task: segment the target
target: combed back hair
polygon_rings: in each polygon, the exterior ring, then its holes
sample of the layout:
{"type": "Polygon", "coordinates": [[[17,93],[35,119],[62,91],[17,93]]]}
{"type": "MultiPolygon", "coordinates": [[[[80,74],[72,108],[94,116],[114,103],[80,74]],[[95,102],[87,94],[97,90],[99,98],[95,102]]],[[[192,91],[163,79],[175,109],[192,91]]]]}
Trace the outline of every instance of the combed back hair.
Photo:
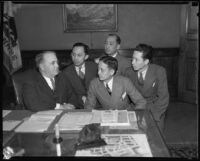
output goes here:
{"type": "Polygon", "coordinates": [[[119,35],[115,34],[110,34],[107,36],[112,36],[116,37],[116,42],[119,44],[121,44],[121,37],[120,39],[119,35]]]}
{"type": "Polygon", "coordinates": [[[143,53],[142,58],[143,56],[144,61],[146,59],[149,59],[150,63],[151,62],[153,55],[153,47],[149,45],[145,44],[140,44],[136,46],[134,50],[134,51],[138,51],[143,53]]]}
{"type": "Polygon", "coordinates": [[[43,60],[45,54],[51,53],[56,55],[57,54],[53,51],[44,51],[44,52],[37,54],[35,58],[36,67],[39,68],[39,66],[43,60]]]}
{"type": "Polygon", "coordinates": [[[89,46],[81,42],[78,42],[74,44],[72,48],[73,51],[74,47],[83,47],[85,54],[87,55],[89,51],[89,46]]]}
{"type": "Polygon", "coordinates": [[[118,62],[116,58],[109,56],[103,56],[101,57],[100,57],[99,61],[101,61],[106,64],[107,64],[109,69],[113,69],[114,71],[114,75],[115,75],[118,69],[118,62]]]}

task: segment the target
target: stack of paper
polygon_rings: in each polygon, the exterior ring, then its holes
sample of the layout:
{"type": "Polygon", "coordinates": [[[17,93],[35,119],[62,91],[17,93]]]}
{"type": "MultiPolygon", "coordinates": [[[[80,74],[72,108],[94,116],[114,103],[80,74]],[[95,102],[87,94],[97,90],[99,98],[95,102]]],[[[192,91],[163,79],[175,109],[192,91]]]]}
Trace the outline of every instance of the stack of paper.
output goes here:
{"type": "Polygon", "coordinates": [[[7,120],[9,121],[3,121],[3,131],[10,131],[14,129],[21,121],[11,120],[7,120]]]}
{"type": "Polygon", "coordinates": [[[106,111],[101,111],[101,126],[126,126],[130,125],[128,114],[127,110],[104,110],[106,111]]]}
{"type": "Polygon", "coordinates": [[[3,114],[2,112],[3,116],[3,118],[12,111],[10,110],[3,110],[3,114]]]}
{"type": "Polygon", "coordinates": [[[81,130],[85,125],[90,124],[91,118],[92,120],[92,114],[93,116],[92,112],[71,112],[64,114],[60,119],[58,122],[59,128],[61,130],[81,130]]]}
{"type": "Polygon", "coordinates": [[[57,112],[47,112],[44,111],[36,113],[32,115],[31,116],[31,117],[23,122],[19,127],[15,129],[15,132],[43,132],[47,130],[50,125],[54,120],[57,115],[59,114],[57,110],[57,112]]]}
{"type": "Polygon", "coordinates": [[[101,136],[105,141],[107,144],[107,145],[99,147],[86,149],[84,150],[78,150],[75,155],[78,156],[118,156],[122,157],[126,156],[131,157],[129,156],[136,157],[152,157],[152,154],[148,143],[147,138],[145,134],[105,134],[101,136]]]}

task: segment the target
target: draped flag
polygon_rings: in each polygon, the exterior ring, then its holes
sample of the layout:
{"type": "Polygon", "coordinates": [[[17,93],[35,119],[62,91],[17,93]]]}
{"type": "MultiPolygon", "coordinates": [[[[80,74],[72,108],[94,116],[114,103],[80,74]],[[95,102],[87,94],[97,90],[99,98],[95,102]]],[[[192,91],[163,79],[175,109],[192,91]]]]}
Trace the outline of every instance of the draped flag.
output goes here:
{"type": "Polygon", "coordinates": [[[20,53],[19,43],[17,37],[17,32],[15,24],[14,16],[14,11],[16,11],[16,7],[12,3],[11,1],[6,1],[4,3],[3,23],[3,63],[6,68],[9,72],[11,74],[12,74],[16,71],[22,67],[21,52],[20,53]]]}

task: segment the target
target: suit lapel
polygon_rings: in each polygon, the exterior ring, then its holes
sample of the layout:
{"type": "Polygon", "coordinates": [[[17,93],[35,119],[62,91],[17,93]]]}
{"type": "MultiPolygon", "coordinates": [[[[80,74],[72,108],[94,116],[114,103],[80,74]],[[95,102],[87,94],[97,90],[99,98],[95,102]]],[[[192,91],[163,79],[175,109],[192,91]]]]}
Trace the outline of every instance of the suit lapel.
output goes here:
{"type": "Polygon", "coordinates": [[[74,77],[73,81],[75,82],[73,83],[79,87],[81,87],[84,92],[85,90],[85,89],[82,82],[81,81],[81,80],[77,73],[74,65],[73,64],[71,72],[72,76],[73,77],[74,77]]]}
{"type": "Polygon", "coordinates": [[[49,93],[53,94],[53,91],[48,84],[43,76],[39,73],[37,80],[38,80],[38,83],[40,87],[41,88],[49,93]]]}
{"type": "Polygon", "coordinates": [[[153,72],[154,72],[152,67],[150,64],[147,70],[144,82],[144,89],[146,89],[150,87],[150,85],[151,87],[155,78],[153,72]]]}

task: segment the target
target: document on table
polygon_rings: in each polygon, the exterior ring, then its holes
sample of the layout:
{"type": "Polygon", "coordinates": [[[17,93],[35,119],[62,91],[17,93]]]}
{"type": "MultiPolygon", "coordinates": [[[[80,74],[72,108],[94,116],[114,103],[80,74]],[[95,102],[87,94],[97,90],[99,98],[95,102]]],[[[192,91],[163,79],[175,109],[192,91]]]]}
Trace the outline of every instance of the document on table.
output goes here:
{"type": "Polygon", "coordinates": [[[94,148],[90,148],[83,150],[77,150],[75,156],[107,156],[128,157],[152,157],[151,149],[150,149],[147,138],[145,134],[105,134],[101,136],[104,139],[107,144],[107,145],[99,147],[94,148]]]}
{"type": "Polygon", "coordinates": [[[11,110],[3,110],[3,118],[11,112],[11,110]]]}
{"type": "Polygon", "coordinates": [[[128,111],[128,117],[130,124],[131,125],[123,126],[110,126],[110,129],[133,129],[138,130],[138,127],[136,115],[134,111],[128,111]]]}
{"type": "Polygon", "coordinates": [[[7,121],[3,121],[3,131],[10,131],[14,129],[21,121],[15,120],[5,120],[7,121]]]}
{"type": "Polygon", "coordinates": [[[103,110],[105,111],[101,111],[101,126],[126,126],[130,125],[129,118],[128,119],[128,114],[127,110],[103,110]]]}
{"type": "Polygon", "coordinates": [[[62,112],[62,110],[48,110],[44,111],[40,111],[35,114],[49,115],[55,115],[56,116],[61,114],[62,112]]]}
{"type": "Polygon", "coordinates": [[[90,124],[92,117],[92,112],[69,112],[65,114],[60,118],[59,122],[58,120],[59,129],[62,130],[81,130],[85,125],[90,124]]]}
{"type": "Polygon", "coordinates": [[[31,117],[23,122],[20,126],[15,129],[15,132],[43,132],[47,130],[50,125],[54,120],[56,117],[56,115],[54,114],[48,114],[50,115],[46,114],[36,113],[32,115],[31,116],[31,117]]]}

